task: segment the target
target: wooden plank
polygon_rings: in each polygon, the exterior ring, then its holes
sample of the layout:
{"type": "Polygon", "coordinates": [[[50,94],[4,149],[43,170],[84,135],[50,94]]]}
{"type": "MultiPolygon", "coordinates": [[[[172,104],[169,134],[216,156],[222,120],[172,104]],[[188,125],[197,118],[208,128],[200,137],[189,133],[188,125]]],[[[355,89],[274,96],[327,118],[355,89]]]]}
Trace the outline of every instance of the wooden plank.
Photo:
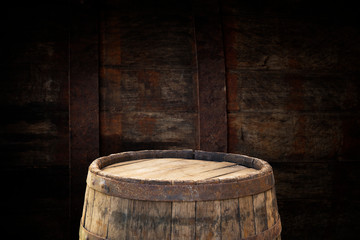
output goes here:
{"type": "Polygon", "coordinates": [[[240,239],[240,227],[239,223],[240,223],[239,203],[238,199],[228,199],[230,200],[225,200],[221,201],[221,230],[222,234],[221,238],[224,239],[240,239]]]}
{"type": "Polygon", "coordinates": [[[132,200],[132,205],[130,211],[131,211],[130,215],[126,234],[129,239],[170,239],[171,231],[171,202],[158,202],[142,201],[132,200]]]}
{"type": "Polygon", "coordinates": [[[201,160],[174,158],[162,158],[158,159],[153,159],[130,161],[129,164],[121,163],[110,165],[102,169],[106,173],[122,177],[142,179],[149,179],[158,180],[162,179],[177,180],[201,180],[215,178],[223,178],[221,179],[232,177],[246,176],[251,173],[256,173],[257,170],[248,168],[244,166],[238,165],[232,162],[221,162],[201,160]],[[243,175],[242,171],[247,171],[243,175]]]}
{"type": "Polygon", "coordinates": [[[109,215],[108,236],[109,239],[126,239],[126,236],[128,224],[130,216],[130,211],[129,204],[130,200],[116,197],[112,197],[111,199],[111,203],[109,215]]]}
{"type": "Polygon", "coordinates": [[[187,160],[189,161],[169,161],[168,163],[161,165],[161,168],[151,169],[147,172],[141,175],[142,178],[158,180],[178,180],[180,176],[186,175],[186,169],[193,168],[199,166],[199,165],[194,164],[193,165],[191,160],[187,160]]]}
{"type": "Polygon", "coordinates": [[[196,135],[197,113],[191,112],[182,112],[172,111],[153,112],[146,111],[126,112],[108,112],[105,117],[111,119],[104,122],[110,122],[112,123],[105,128],[107,128],[106,132],[101,132],[101,142],[102,154],[105,154],[124,151],[150,149],[193,149],[196,145],[196,135]]]}
{"type": "MultiPolygon", "coordinates": [[[[224,163],[210,164],[206,165],[202,165],[202,163],[198,164],[194,163],[189,166],[185,166],[186,170],[185,170],[191,180],[198,180],[213,176],[212,172],[213,172],[214,169],[217,169],[222,167],[231,165],[231,166],[235,165],[232,163],[228,163],[227,165],[224,163]]],[[[155,171],[163,168],[162,166],[156,167],[154,166],[150,169],[141,169],[134,171],[121,174],[126,177],[130,177],[135,176],[140,173],[145,172],[155,171]]],[[[156,179],[162,176],[160,176],[155,172],[156,173],[151,175],[155,179],[156,179]]],[[[178,170],[180,169],[174,169],[174,171],[178,170]]]]}
{"type": "Polygon", "coordinates": [[[164,170],[151,173],[149,173],[150,177],[146,173],[144,176],[153,178],[153,179],[174,180],[193,180],[197,173],[203,169],[210,169],[214,167],[215,166],[210,166],[203,162],[198,161],[192,162],[192,160],[187,160],[189,161],[184,161],[183,164],[179,165],[168,166],[168,168],[164,170]]]}
{"type": "Polygon", "coordinates": [[[139,159],[137,160],[133,160],[120,162],[106,166],[101,169],[103,171],[108,172],[115,171],[112,169],[115,169],[123,166],[137,164],[139,162],[148,161],[151,159],[139,159]]]}
{"type": "Polygon", "coordinates": [[[204,166],[199,165],[181,166],[175,164],[171,167],[169,165],[167,169],[159,171],[148,173],[150,174],[143,174],[142,177],[146,178],[162,180],[193,180],[193,181],[197,180],[201,180],[213,178],[220,178],[225,179],[228,175],[232,176],[227,178],[233,178],[239,176],[243,176],[241,174],[244,168],[239,167],[234,169],[230,168],[210,170],[204,166]],[[194,169],[198,170],[199,172],[194,171],[194,169]],[[205,172],[201,173],[202,170],[205,170],[205,172]]]}
{"type": "Polygon", "coordinates": [[[287,163],[272,163],[274,174],[276,181],[277,197],[280,199],[314,199],[331,198],[333,191],[333,186],[336,176],[336,167],[334,164],[322,162],[314,163],[300,163],[291,162],[287,163]]]}
{"type": "Polygon", "coordinates": [[[84,225],[85,229],[89,230],[91,226],[92,222],[92,219],[94,204],[95,190],[91,189],[93,188],[88,188],[88,193],[86,205],[86,209],[84,217],[84,225]]]}
{"type": "Polygon", "coordinates": [[[252,196],[248,196],[243,198],[239,198],[239,202],[240,220],[240,228],[241,238],[245,238],[248,237],[253,236],[256,234],[255,225],[255,218],[254,213],[253,198],[252,196]]]}
{"type": "Polygon", "coordinates": [[[83,226],[84,226],[85,221],[86,211],[89,199],[89,189],[87,186],[86,188],[84,200],[83,209],[80,225],[83,226]]]}
{"type": "Polygon", "coordinates": [[[171,231],[172,229],[171,235],[171,239],[194,239],[195,235],[195,202],[173,202],[172,205],[172,220],[171,225],[172,223],[171,231]]]}
{"type": "Polygon", "coordinates": [[[103,57],[103,62],[104,66],[121,66],[127,68],[132,68],[141,69],[148,68],[152,69],[156,68],[167,69],[188,69],[196,67],[195,56],[193,22],[191,13],[183,14],[177,12],[174,14],[155,14],[152,11],[146,14],[139,14],[138,8],[127,9],[122,2],[121,9],[126,13],[109,8],[104,9],[101,33],[102,45],[100,50],[103,57]]]}
{"type": "Polygon", "coordinates": [[[97,191],[95,191],[93,204],[92,217],[90,227],[88,230],[92,233],[101,237],[105,238],[107,237],[108,225],[109,215],[110,201],[111,197],[97,191]]]}
{"type": "Polygon", "coordinates": [[[199,113],[200,145],[200,149],[207,151],[223,152],[227,152],[227,122],[226,99],[226,91],[225,68],[224,54],[222,34],[221,19],[219,12],[217,1],[209,1],[206,14],[203,8],[196,9],[195,18],[195,27],[198,65],[199,108],[198,113],[199,113]]]}
{"type": "Polygon", "coordinates": [[[276,223],[277,219],[277,207],[276,209],[274,205],[274,201],[275,199],[276,202],[276,198],[274,199],[273,196],[273,189],[271,189],[265,192],[266,205],[267,223],[267,228],[270,228],[276,223]]]}
{"type": "Polygon", "coordinates": [[[200,240],[211,239],[221,239],[221,210],[220,201],[200,201],[196,203],[196,239],[200,240]]]}
{"type": "MultiPolygon", "coordinates": [[[[100,94],[101,110],[108,114],[115,114],[119,112],[132,112],[136,111],[151,112],[196,112],[196,99],[197,95],[196,88],[196,73],[194,69],[139,69],[126,68],[115,66],[103,66],[101,69],[100,94]]],[[[105,124],[111,124],[111,122],[105,124]]]]}
{"type": "Polygon", "coordinates": [[[222,180],[222,179],[239,178],[245,178],[252,175],[258,174],[258,170],[251,168],[247,168],[245,167],[240,170],[235,172],[220,176],[216,177],[218,179],[222,180]]]}
{"type": "MultiPolygon", "coordinates": [[[[152,149],[170,149],[197,148],[197,73],[195,40],[193,28],[193,18],[191,12],[168,14],[138,14],[140,9],[131,7],[123,3],[114,9],[111,2],[107,2],[104,7],[101,22],[102,26],[100,34],[100,53],[101,57],[100,68],[101,77],[100,81],[101,123],[101,151],[103,155],[111,153],[129,150],[152,149]]],[[[162,2],[155,8],[161,12],[161,8],[162,2]]]]}
{"type": "Polygon", "coordinates": [[[265,198],[265,194],[264,193],[260,193],[253,196],[254,211],[256,233],[260,233],[266,230],[268,225],[267,222],[267,215],[265,198]]]}
{"type": "Polygon", "coordinates": [[[70,42],[70,66],[69,78],[70,94],[69,115],[70,137],[70,174],[71,214],[71,236],[78,236],[78,228],[81,211],[84,201],[85,184],[88,166],[93,160],[99,156],[99,107],[98,68],[99,64],[98,49],[98,8],[95,2],[83,2],[79,0],[71,0],[69,4],[71,15],[70,42]]]}
{"type": "Polygon", "coordinates": [[[167,160],[163,158],[158,158],[160,159],[150,159],[143,161],[139,161],[135,163],[137,164],[120,165],[120,167],[117,163],[116,166],[112,165],[106,167],[102,169],[102,171],[123,176],[129,173],[131,176],[131,173],[136,173],[136,171],[149,170],[149,171],[160,167],[160,169],[162,165],[167,162],[167,160]]]}
{"type": "Polygon", "coordinates": [[[231,165],[224,167],[216,169],[214,169],[207,177],[206,175],[206,179],[218,179],[218,178],[230,175],[238,174],[239,173],[246,169],[248,169],[247,167],[241,166],[234,164],[236,165],[231,165]]]}

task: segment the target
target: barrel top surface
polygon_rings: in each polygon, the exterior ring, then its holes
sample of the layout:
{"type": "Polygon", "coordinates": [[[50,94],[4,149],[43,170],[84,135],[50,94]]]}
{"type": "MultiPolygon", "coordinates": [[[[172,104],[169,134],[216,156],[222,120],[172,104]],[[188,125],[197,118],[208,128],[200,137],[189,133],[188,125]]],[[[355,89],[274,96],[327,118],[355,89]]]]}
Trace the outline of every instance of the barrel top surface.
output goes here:
{"type": "Polygon", "coordinates": [[[224,161],[220,162],[195,159],[173,158],[151,158],[149,159],[140,159],[117,163],[106,166],[100,170],[108,175],[112,175],[116,177],[143,180],[156,180],[163,181],[161,180],[178,181],[200,181],[218,179],[220,180],[225,179],[238,178],[258,173],[258,170],[232,162],[224,161]]]}
{"type": "Polygon", "coordinates": [[[87,183],[89,187],[106,194],[125,198],[141,200],[168,201],[191,201],[229,199],[252,195],[271,189],[274,185],[274,180],[272,168],[267,162],[259,159],[243,155],[227,153],[218,153],[193,150],[145,150],[143,151],[124,152],[102,157],[97,159],[90,165],[87,179],[87,183]]]}

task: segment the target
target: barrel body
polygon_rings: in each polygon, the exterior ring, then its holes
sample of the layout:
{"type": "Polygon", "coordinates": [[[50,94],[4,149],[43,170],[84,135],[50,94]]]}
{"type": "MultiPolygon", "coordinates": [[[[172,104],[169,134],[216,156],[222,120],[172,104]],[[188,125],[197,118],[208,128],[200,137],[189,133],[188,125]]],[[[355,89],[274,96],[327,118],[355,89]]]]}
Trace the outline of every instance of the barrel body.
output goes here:
{"type": "MultiPolygon", "coordinates": [[[[180,151],[153,151],[127,152],[97,159],[89,168],[83,211],[80,227],[80,239],[280,239],[281,227],[280,217],[278,213],[273,173],[271,167],[264,161],[241,155],[186,150],[180,151]],[[120,177],[113,174],[110,167],[108,173],[106,167],[121,161],[123,169],[122,175],[141,172],[141,176],[149,176],[144,169],[130,170],[126,162],[138,159],[160,159],[167,158],[197,159],[224,164],[236,163],[236,166],[228,165],[217,169],[216,177],[189,175],[200,178],[196,180],[183,180],[177,175],[172,179],[171,169],[178,169],[189,165],[184,161],[176,162],[166,161],[166,168],[171,170],[157,169],[162,180],[145,177],[120,177]],[[250,169],[242,169],[238,166],[246,166],[250,169]],[[224,174],[217,174],[220,170],[224,174]],[[239,176],[238,169],[242,171],[239,176]]],[[[181,173],[188,171],[202,171],[202,174],[209,174],[210,170],[205,170],[211,166],[201,161],[201,165],[191,168],[185,168],[181,173]]]]}

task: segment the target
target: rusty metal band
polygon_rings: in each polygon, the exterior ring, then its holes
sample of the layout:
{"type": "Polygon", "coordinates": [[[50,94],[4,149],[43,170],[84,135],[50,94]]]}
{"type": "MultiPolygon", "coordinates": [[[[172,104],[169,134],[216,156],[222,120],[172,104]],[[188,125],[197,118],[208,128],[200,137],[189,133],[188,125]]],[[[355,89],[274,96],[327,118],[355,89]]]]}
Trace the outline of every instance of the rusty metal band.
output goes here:
{"type": "Polygon", "coordinates": [[[231,182],[218,182],[195,184],[159,184],[143,181],[134,182],[126,181],[122,181],[118,179],[113,179],[98,175],[91,172],[88,173],[87,183],[90,188],[108,195],[127,199],[156,201],[198,201],[221,200],[244,197],[264,192],[274,187],[274,179],[272,171],[268,173],[257,177],[258,178],[243,179],[231,182]]]}
{"type": "Polygon", "coordinates": [[[282,227],[280,217],[279,217],[276,223],[270,228],[253,236],[242,239],[244,240],[272,240],[280,236],[282,229],[282,227]]]}
{"type": "Polygon", "coordinates": [[[90,232],[81,225],[79,231],[79,240],[102,240],[107,239],[102,237],[101,237],[95,234],[90,232]]]}

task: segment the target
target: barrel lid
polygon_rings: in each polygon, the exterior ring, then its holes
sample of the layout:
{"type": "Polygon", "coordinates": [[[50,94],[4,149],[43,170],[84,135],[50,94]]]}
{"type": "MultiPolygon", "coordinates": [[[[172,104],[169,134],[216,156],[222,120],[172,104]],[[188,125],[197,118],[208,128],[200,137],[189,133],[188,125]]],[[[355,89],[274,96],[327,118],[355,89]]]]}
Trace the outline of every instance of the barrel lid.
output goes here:
{"type": "Polygon", "coordinates": [[[111,164],[101,169],[101,171],[108,175],[118,178],[126,178],[143,181],[170,181],[174,182],[179,181],[204,181],[216,179],[218,180],[239,178],[257,174],[258,170],[241,165],[233,162],[223,161],[220,162],[216,161],[200,160],[196,159],[174,158],[149,158],[147,159],[143,159],[133,160],[111,164]]]}
{"type": "Polygon", "coordinates": [[[274,184],[273,172],[271,166],[266,162],[262,160],[239,154],[223,153],[187,150],[147,150],[143,151],[137,151],[114,154],[96,159],[90,166],[87,182],[89,187],[106,194],[131,199],[161,201],[188,201],[229,199],[256,194],[272,188],[274,184]]]}

